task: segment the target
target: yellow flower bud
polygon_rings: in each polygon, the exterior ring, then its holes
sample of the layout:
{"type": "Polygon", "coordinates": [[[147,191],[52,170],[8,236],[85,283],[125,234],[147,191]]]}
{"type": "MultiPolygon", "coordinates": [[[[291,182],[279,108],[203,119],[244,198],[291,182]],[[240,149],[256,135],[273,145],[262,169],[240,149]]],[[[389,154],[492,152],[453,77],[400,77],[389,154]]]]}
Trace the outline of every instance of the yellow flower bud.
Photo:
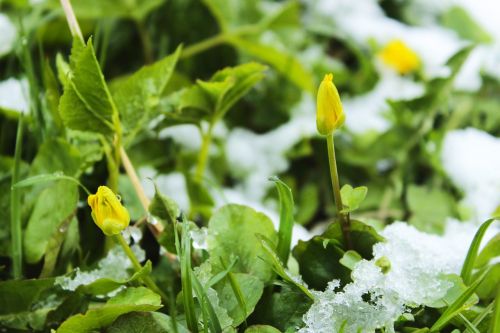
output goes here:
{"type": "Polygon", "coordinates": [[[105,186],[100,186],[96,194],[88,196],[88,203],[92,210],[92,217],[95,223],[103,232],[107,236],[118,234],[128,226],[130,221],[130,217],[128,211],[121,203],[119,198],[115,195],[111,189],[105,186]]]}
{"type": "Polygon", "coordinates": [[[326,74],[318,89],[317,100],[317,108],[316,119],[317,129],[320,134],[325,136],[330,134],[344,123],[345,117],[339,95],[336,87],[333,82],[333,74],[326,74]]]}
{"type": "Polygon", "coordinates": [[[417,54],[411,49],[401,40],[393,40],[387,44],[383,50],[379,54],[379,56],[384,63],[390,67],[394,69],[401,74],[406,74],[412,72],[416,70],[420,67],[420,60],[417,54]]]}

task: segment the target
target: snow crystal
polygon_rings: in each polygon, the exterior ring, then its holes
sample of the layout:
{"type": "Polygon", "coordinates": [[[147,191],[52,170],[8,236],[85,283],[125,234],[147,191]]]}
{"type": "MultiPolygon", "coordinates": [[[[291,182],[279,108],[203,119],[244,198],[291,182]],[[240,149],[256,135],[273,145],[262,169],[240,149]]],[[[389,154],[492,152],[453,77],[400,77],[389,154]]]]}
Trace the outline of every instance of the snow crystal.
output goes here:
{"type": "Polygon", "coordinates": [[[207,242],[208,229],[205,227],[201,227],[203,228],[199,228],[192,230],[190,230],[190,236],[192,240],[193,248],[195,249],[202,250],[206,250],[208,249],[207,242]]]}
{"type": "MultiPolygon", "coordinates": [[[[87,285],[101,278],[107,278],[115,280],[125,280],[129,278],[128,269],[132,268],[132,263],[121,247],[116,246],[108,252],[105,258],[99,261],[98,266],[96,269],[89,271],[81,271],[77,266],[74,277],[63,276],[56,278],[55,284],[61,286],[62,289],[74,291],[77,288],[82,285],[87,285]]],[[[132,245],[132,250],[140,262],[145,261],[145,252],[137,245],[132,245]]]]}
{"type": "Polygon", "coordinates": [[[450,221],[446,233],[442,236],[426,234],[403,222],[397,222],[386,227],[382,234],[387,241],[376,244],[373,249],[374,258],[370,260],[363,260],[356,264],[352,273],[353,282],[345,286],[343,290],[339,290],[339,281],[333,279],[324,292],[313,292],[316,297],[315,302],[303,318],[306,326],[298,331],[302,333],[316,333],[337,332],[343,324],[345,333],[372,332],[378,328],[385,328],[387,332],[394,332],[393,324],[408,308],[434,303],[442,299],[453,284],[445,278],[447,274],[459,273],[469,245],[477,227],[464,223],[460,224],[455,221],[450,221]],[[390,267],[384,274],[376,262],[382,258],[390,262],[390,267]]]}
{"type": "Polygon", "coordinates": [[[473,219],[478,223],[482,222],[491,216],[494,211],[500,204],[500,175],[498,171],[500,168],[500,139],[480,130],[473,128],[468,128],[461,130],[455,130],[447,133],[444,139],[441,155],[441,159],[445,170],[451,179],[464,193],[464,202],[473,212],[473,219]]]}
{"type": "Polygon", "coordinates": [[[4,55],[10,52],[14,45],[17,36],[17,32],[16,28],[12,22],[6,14],[0,13],[0,31],[2,32],[0,35],[0,56],[4,55]]]}
{"type": "MultiPolygon", "coordinates": [[[[28,87],[28,81],[24,78],[20,79],[10,78],[0,82],[0,107],[13,110],[18,111],[22,113],[27,113],[29,110],[28,87]]],[[[1,32],[1,26],[0,29],[1,32]]]]}

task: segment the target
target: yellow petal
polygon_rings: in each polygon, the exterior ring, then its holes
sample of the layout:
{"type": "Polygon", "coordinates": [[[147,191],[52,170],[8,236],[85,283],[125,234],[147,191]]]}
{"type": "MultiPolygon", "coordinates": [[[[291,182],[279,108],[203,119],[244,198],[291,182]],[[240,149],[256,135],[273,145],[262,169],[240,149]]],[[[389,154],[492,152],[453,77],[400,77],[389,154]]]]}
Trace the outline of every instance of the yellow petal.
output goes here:
{"type": "Polygon", "coordinates": [[[128,226],[130,221],[130,217],[128,211],[121,203],[118,197],[114,194],[112,190],[105,186],[100,186],[96,194],[94,195],[89,195],[88,199],[88,203],[92,210],[92,216],[95,223],[106,235],[111,235],[118,234],[128,226]]]}
{"type": "Polygon", "coordinates": [[[389,42],[379,54],[379,56],[384,63],[395,70],[401,74],[406,74],[412,72],[416,70],[420,67],[420,60],[417,54],[402,41],[400,40],[393,40],[389,42]]]}
{"type": "Polygon", "coordinates": [[[336,87],[333,82],[333,74],[326,74],[318,89],[317,102],[316,123],[318,132],[322,135],[329,135],[343,124],[345,118],[339,94],[336,87]]]}

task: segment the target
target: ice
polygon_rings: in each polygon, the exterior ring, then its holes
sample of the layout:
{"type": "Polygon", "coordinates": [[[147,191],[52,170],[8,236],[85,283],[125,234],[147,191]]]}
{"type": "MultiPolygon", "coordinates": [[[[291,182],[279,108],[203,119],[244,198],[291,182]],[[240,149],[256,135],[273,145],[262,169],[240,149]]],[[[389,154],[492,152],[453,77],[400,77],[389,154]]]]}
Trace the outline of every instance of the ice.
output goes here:
{"type": "Polygon", "coordinates": [[[480,223],[489,218],[494,211],[500,204],[500,175],[498,171],[500,168],[500,139],[478,129],[472,128],[449,131],[445,136],[441,153],[441,158],[445,171],[458,188],[464,192],[464,203],[471,210],[473,214],[472,218],[476,223],[480,223]]]}
{"type": "MultiPolygon", "coordinates": [[[[24,78],[20,79],[10,78],[0,82],[0,107],[20,112],[25,114],[29,112],[28,84],[27,80],[24,78]]],[[[1,48],[1,42],[0,45],[1,48]]]]}
{"type": "MultiPolygon", "coordinates": [[[[69,290],[73,291],[81,285],[87,285],[101,278],[107,278],[119,281],[128,279],[131,275],[126,271],[132,267],[132,263],[121,247],[115,245],[108,253],[98,264],[96,269],[88,271],[81,271],[80,268],[75,268],[74,277],[62,276],[56,278],[55,284],[60,286],[63,290],[69,290]]],[[[132,250],[140,262],[145,261],[145,252],[137,245],[132,245],[132,250]]]]}
{"type": "Polygon", "coordinates": [[[429,305],[441,300],[453,284],[447,278],[447,274],[458,274],[461,268],[468,248],[477,228],[469,223],[460,223],[456,221],[449,221],[445,234],[441,236],[426,234],[403,222],[396,222],[386,227],[381,234],[387,241],[375,244],[373,251],[374,256],[373,260],[363,260],[356,264],[351,275],[353,282],[345,286],[341,291],[338,280],[331,281],[324,292],[313,291],[316,298],[315,302],[303,318],[306,326],[298,331],[302,333],[317,333],[338,332],[343,324],[346,333],[372,332],[379,328],[385,328],[386,332],[394,332],[393,323],[410,308],[422,305],[429,305]],[[384,273],[377,263],[381,257],[390,262],[390,268],[384,273]]]}

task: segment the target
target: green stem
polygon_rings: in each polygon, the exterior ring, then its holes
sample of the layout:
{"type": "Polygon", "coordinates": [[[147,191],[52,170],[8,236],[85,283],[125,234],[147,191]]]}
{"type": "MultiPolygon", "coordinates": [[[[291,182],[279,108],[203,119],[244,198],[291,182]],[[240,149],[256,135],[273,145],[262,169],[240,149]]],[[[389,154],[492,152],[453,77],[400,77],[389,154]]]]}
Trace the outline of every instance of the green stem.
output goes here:
{"type": "Polygon", "coordinates": [[[188,58],[192,56],[202,52],[206,50],[221,44],[227,41],[228,35],[223,33],[219,33],[219,34],[191,45],[183,49],[182,54],[181,52],[180,58],[188,58]]]}
{"type": "Polygon", "coordinates": [[[333,133],[326,137],[327,143],[328,154],[330,175],[331,179],[333,192],[336,206],[337,210],[345,243],[348,249],[352,249],[350,234],[350,223],[348,214],[343,212],[343,207],[340,189],[340,185],[339,180],[335,153],[334,142],[334,138],[333,133]]]}
{"type": "Polygon", "coordinates": [[[143,48],[143,53],[146,64],[148,64],[152,63],[154,59],[152,42],[149,34],[148,31],[141,20],[136,19],[135,22],[143,48]]]}
{"type": "MultiPolygon", "coordinates": [[[[121,245],[125,253],[132,263],[134,270],[138,273],[142,268],[142,266],[130,247],[129,245],[121,234],[117,234],[112,236],[115,242],[121,245]]],[[[164,303],[167,304],[168,298],[165,293],[161,290],[151,278],[150,276],[145,276],[141,278],[142,281],[148,288],[157,293],[162,297],[164,303]]]]}
{"type": "Polygon", "coordinates": [[[203,178],[206,167],[208,160],[209,155],[209,151],[212,139],[212,133],[214,125],[213,120],[209,125],[206,133],[202,133],[202,145],[199,152],[196,170],[195,175],[196,180],[201,182],[203,178]]]}
{"type": "MultiPolygon", "coordinates": [[[[22,277],[22,233],[20,209],[20,193],[18,188],[12,186],[10,202],[11,206],[11,238],[13,269],[13,276],[16,280],[22,277]]],[[[11,183],[13,185],[18,182],[22,148],[23,126],[23,115],[20,113],[18,124],[14,157],[14,167],[13,167],[11,183]]]]}

